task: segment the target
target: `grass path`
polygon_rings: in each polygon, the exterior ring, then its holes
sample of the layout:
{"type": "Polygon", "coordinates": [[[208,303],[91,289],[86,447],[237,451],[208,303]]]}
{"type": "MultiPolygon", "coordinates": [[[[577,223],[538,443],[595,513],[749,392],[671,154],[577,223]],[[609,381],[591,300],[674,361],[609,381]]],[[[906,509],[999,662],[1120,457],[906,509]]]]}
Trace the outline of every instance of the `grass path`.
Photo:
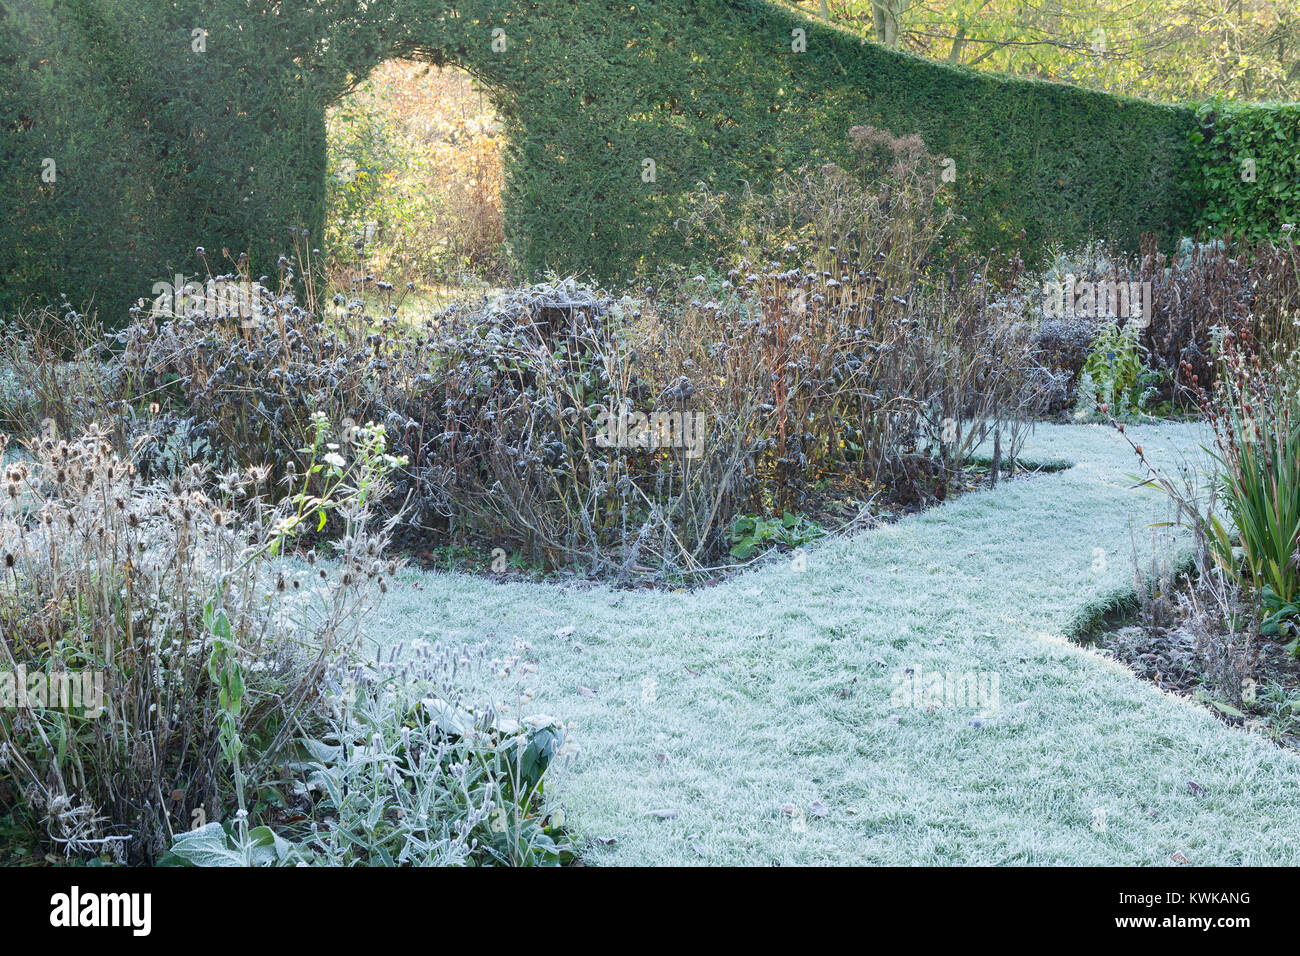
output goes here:
{"type": "MultiPolygon", "coordinates": [[[[1179,850],[1195,864],[1294,864],[1300,861],[1300,757],[1223,725],[1202,708],[1161,692],[1065,637],[1090,609],[1132,585],[1130,528],[1168,515],[1158,495],[1128,488],[1137,462],[1119,436],[1099,426],[1039,426],[1026,452],[1036,460],[1065,459],[1075,467],[967,495],[899,523],[811,548],[804,574],[778,563],[696,593],[627,593],[492,582],[463,575],[407,572],[368,631],[381,645],[417,638],[481,642],[505,654],[516,637],[529,641],[538,665],[536,709],[575,723],[583,754],[556,775],[554,791],[580,835],[617,841],[586,852],[592,864],[1165,864],[1179,850]],[[965,708],[913,709],[890,704],[895,677],[909,667],[926,672],[985,672],[999,675],[1000,711],[988,720],[965,708]],[[802,809],[807,826],[780,810],[785,803],[802,809]]],[[[1192,454],[1199,436],[1192,426],[1164,424],[1131,430],[1156,461],[1173,462],[1176,448],[1192,454]]]]}

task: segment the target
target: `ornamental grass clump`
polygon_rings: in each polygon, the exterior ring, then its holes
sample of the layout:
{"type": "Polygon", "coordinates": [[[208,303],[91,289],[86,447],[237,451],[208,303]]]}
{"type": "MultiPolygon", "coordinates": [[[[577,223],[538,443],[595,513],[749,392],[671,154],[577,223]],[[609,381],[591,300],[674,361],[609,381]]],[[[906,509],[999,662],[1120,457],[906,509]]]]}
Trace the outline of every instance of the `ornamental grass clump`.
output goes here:
{"type": "Polygon", "coordinates": [[[1225,337],[1219,376],[1212,395],[1202,391],[1200,399],[1215,433],[1214,457],[1220,469],[1219,484],[1232,527],[1215,520],[1212,525],[1214,553],[1219,563],[1258,595],[1267,613],[1273,614],[1300,602],[1300,473],[1300,383],[1296,371],[1297,353],[1277,348],[1260,348],[1248,329],[1225,337]]]}
{"type": "Polygon", "coordinates": [[[1248,327],[1221,335],[1215,383],[1207,389],[1190,361],[1180,369],[1194,400],[1212,430],[1213,444],[1206,449],[1211,466],[1206,487],[1199,487],[1189,471],[1178,481],[1157,470],[1144,451],[1112,417],[1111,422],[1127,439],[1148,473],[1139,484],[1162,489],[1177,506],[1176,522],[1193,532],[1196,548],[1196,589],[1212,596],[1222,618],[1233,618],[1227,632],[1238,632],[1246,620],[1254,620],[1253,633],[1271,636],[1290,635],[1300,614],[1300,393],[1296,362],[1300,355],[1281,344],[1262,345],[1248,327]]]}

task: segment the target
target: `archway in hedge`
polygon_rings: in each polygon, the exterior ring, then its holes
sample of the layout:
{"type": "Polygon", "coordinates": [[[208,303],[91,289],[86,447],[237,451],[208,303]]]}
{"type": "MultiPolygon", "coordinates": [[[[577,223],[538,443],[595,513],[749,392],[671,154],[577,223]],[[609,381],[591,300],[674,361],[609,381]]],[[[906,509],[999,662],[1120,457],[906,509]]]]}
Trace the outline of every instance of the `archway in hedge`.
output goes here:
{"type": "Polygon", "coordinates": [[[507,281],[507,260],[501,204],[503,131],[490,92],[464,70],[405,60],[389,60],[377,66],[357,90],[336,102],[328,112],[327,208],[324,230],[328,269],[344,284],[369,273],[400,283],[412,282],[421,301],[440,302],[444,294],[467,285],[497,286],[507,281]]]}
{"type": "Polygon", "coordinates": [[[33,0],[34,20],[7,11],[0,51],[5,148],[0,273],[11,276],[0,305],[20,294],[97,291],[112,306],[138,296],[152,279],[192,265],[195,245],[252,250],[255,260],[274,264],[288,226],[322,229],[327,165],[324,111],[377,64],[397,56],[467,69],[493,87],[507,137],[504,199],[507,237],[521,274],[551,268],[617,279],[688,253],[675,226],[696,183],[726,189],[811,162],[844,159],[848,127],[864,123],[922,136],[932,152],[955,161],[955,201],[977,243],[1036,249],[1049,240],[1076,241],[1102,233],[1132,243],[1145,230],[1170,239],[1195,216],[1185,186],[1192,111],[1068,87],[963,70],[884,49],[769,0],[463,0],[326,0],[290,5],[273,0],[180,0],[161,9],[150,0],[121,0],[109,15],[96,0],[33,0]],[[59,156],[65,179],[51,190],[32,189],[42,157],[59,156]]]}

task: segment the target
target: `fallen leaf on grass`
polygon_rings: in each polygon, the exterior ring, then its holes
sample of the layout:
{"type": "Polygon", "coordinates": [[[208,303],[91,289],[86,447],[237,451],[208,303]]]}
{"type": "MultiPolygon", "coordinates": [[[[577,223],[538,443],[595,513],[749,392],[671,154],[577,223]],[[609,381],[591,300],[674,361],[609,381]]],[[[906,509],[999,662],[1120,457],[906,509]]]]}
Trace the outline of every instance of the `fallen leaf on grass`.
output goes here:
{"type": "Polygon", "coordinates": [[[1181,851],[1176,851],[1171,857],[1170,859],[1177,864],[1190,864],[1191,862],[1185,854],[1181,851]]]}
{"type": "Polygon", "coordinates": [[[1226,704],[1222,701],[1213,700],[1209,702],[1230,717],[1239,717],[1245,720],[1245,714],[1230,704],[1226,704]]]}

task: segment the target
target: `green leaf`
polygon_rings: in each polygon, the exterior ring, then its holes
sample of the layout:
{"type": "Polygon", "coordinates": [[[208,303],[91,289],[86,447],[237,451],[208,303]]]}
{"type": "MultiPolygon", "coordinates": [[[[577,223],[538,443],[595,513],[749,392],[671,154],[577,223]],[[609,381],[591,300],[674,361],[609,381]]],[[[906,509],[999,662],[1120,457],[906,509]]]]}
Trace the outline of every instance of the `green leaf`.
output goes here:
{"type": "Polygon", "coordinates": [[[745,516],[735,518],[732,524],[730,533],[733,538],[738,538],[754,530],[756,526],[756,522],[753,517],[745,516]]]}
{"type": "Polygon", "coordinates": [[[208,629],[213,635],[222,641],[228,643],[233,642],[233,637],[231,625],[227,614],[224,608],[218,608],[214,615],[208,629]]]}
{"type": "Polygon", "coordinates": [[[252,849],[250,854],[254,865],[270,865],[287,861],[296,855],[297,849],[292,843],[277,834],[265,825],[249,830],[249,841],[252,849]]]}
{"type": "Polygon", "coordinates": [[[1235,707],[1226,703],[1219,701],[1211,701],[1214,707],[1226,714],[1244,719],[1247,715],[1235,707]]]}

